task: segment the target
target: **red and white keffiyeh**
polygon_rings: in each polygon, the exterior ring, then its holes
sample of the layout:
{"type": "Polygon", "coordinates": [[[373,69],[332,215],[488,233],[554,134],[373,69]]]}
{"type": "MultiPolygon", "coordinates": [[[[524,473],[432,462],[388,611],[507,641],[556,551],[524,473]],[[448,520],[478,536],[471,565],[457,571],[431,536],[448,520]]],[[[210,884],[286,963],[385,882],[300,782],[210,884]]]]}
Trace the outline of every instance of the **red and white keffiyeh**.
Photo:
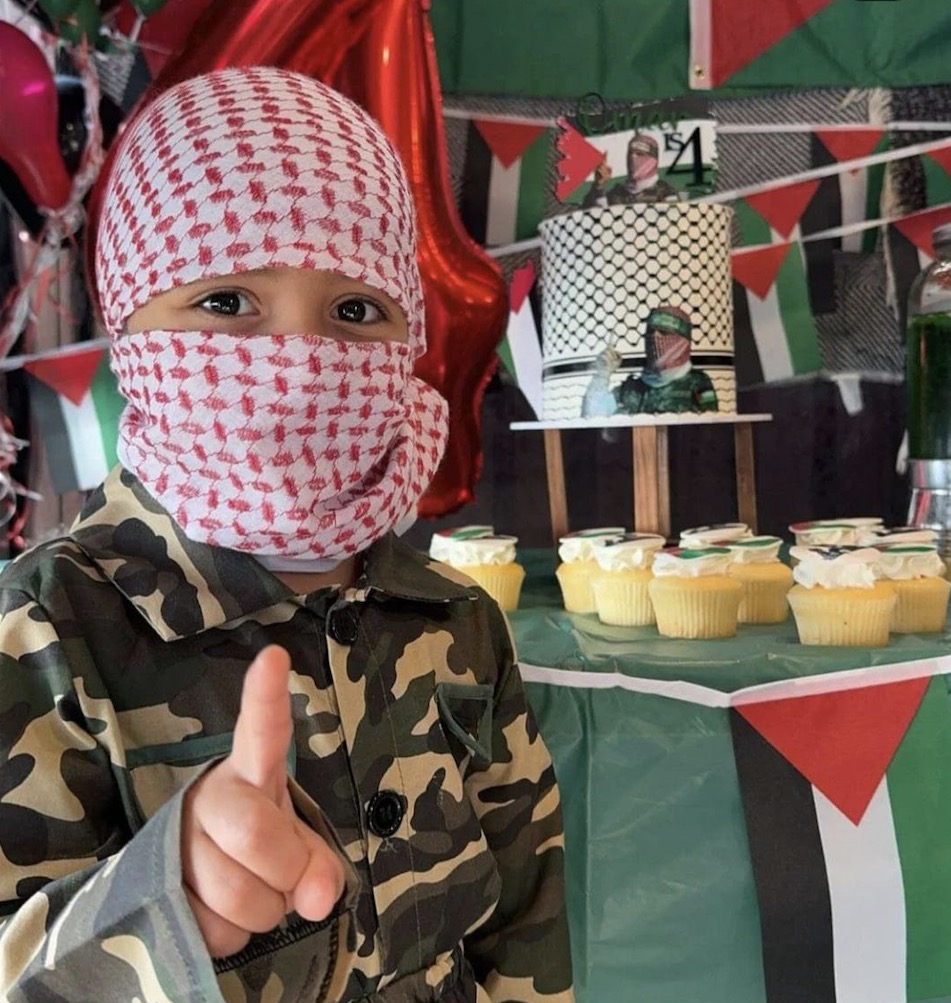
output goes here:
{"type": "Polygon", "coordinates": [[[423,298],[416,260],[415,214],[400,159],[375,122],[352,102],[318,82],[284,70],[260,67],[224,70],[184,82],[158,97],[128,127],[104,192],[96,251],[96,278],[104,322],[113,341],[113,365],[129,403],[120,422],[120,459],[169,511],[190,538],[267,557],[336,562],[362,549],[412,515],[442,456],[448,429],[446,402],[411,372],[414,358],[425,350],[423,298]],[[123,335],[126,318],[160,292],[200,279],[279,266],[331,270],[384,291],[402,307],[408,320],[409,344],[338,342],[314,332],[277,332],[265,335],[154,331],[123,335]]]}

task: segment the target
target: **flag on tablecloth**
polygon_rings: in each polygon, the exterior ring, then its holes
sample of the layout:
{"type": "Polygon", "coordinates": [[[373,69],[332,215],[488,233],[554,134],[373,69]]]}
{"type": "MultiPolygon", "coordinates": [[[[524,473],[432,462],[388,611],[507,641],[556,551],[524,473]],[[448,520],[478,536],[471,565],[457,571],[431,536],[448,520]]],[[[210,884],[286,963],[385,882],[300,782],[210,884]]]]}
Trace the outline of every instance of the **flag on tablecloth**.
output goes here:
{"type": "Polygon", "coordinates": [[[939,676],[737,706],[730,713],[735,755],[759,906],[767,1003],[906,1003],[946,999],[951,993],[951,912],[946,908],[951,892],[951,774],[933,764],[951,762],[951,716],[945,680],[939,676]]]}
{"type": "Polygon", "coordinates": [[[951,33],[951,9],[944,3],[910,4],[906,2],[871,3],[848,0],[774,0],[759,6],[751,19],[748,0],[690,0],[690,84],[694,89],[760,87],[765,88],[835,86],[902,86],[942,82],[947,76],[943,61],[941,41],[951,33]]]}
{"type": "Polygon", "coordinates": [[[743,386],[786,379],[793,376],[819,371],[822,367],[816,328],[811,311],[801,245],[783,242],[736,250],[732,253],[734,316],[734,331],[738,383],[743,386]]]}
{"type": "Polygon", "coordinates": [[[60,493],[77,490],[91,490],[99,484],[117,461],[116,452],[118,422],[125,402],[118,390],[115,378],[109,367],[108,351],[100,346],[89,349],[55,354],[26,363],[24,367],[30,375],[30,402],[39,430],[54,491],[60,493]]]}
{"type": "Polygon", "coordinates": [[[475,119],[469,123],[460,197],[460,215],[467,230],[474,240],[486,246],[498,246],[533,237],[546,212],[547,165],[553,130],[540,125],[475,119]]]}

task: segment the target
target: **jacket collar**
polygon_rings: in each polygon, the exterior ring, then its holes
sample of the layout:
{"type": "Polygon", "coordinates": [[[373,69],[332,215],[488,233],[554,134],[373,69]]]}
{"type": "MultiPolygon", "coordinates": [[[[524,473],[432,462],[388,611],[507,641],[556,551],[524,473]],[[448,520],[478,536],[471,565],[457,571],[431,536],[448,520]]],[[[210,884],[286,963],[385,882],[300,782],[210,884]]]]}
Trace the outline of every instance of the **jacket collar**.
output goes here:
{"type": "MultiPolygon", "coordinates": [[[[131,473],[118,466],[91,496],[71,529],[71,537],[163,640],[171,641],[225,625],[299,597],[249,554],[192,541],[131,473]]],[[[473,598],[477,593],[465,579],[389,534],[364,551],[361,576],[347,598],[383,601],[393,598],[438,603],[473,598]]]]}

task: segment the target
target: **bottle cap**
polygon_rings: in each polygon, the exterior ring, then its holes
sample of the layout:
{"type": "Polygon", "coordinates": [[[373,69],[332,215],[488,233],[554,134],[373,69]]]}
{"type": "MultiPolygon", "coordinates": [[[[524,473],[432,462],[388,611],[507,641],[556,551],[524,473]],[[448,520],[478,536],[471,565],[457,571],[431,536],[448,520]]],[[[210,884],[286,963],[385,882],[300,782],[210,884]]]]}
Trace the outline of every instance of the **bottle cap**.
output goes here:
{"type": "Polygon", "coordinates": [[[934,245],[951,243],[951,223],[946,223],[934,228],[932,232],[932,241],[934,245]]]}

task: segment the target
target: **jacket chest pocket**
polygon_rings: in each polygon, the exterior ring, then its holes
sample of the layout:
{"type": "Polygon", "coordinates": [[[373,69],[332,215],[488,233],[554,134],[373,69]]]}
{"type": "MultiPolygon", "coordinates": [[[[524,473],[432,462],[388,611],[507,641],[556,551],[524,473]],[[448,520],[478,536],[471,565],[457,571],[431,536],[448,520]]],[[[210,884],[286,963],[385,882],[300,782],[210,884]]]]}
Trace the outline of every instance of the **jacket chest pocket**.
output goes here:
{"type": "Polygon", "coordinates": [[[130,749],[126,753],[126,771],[119,778],[127,813],[133,832],[140,828],[168,801],[186,786],[211,763],[227,755],[231,751],[233,732],[130,749]]]}

